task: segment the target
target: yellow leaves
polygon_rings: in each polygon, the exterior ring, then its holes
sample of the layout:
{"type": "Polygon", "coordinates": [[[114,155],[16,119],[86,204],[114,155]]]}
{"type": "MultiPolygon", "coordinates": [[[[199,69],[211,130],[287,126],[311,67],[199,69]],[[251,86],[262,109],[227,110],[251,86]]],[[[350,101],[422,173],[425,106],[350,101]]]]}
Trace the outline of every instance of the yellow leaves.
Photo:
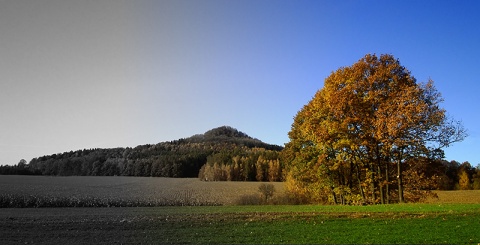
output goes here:
{"type": "Polygon", "coordinates": [[[316,141],[321,142],[331,142],[330,137],[340,137],[333,147],[338,148],[343,148],[352,144],[351,142],[344,142],[345,139],[359,138],[360,134],[374,138],[378,141],[384,140],[381,136],[397,137],[408,128],[419,124],[426,108],[420,99],[422,90],[418,86],[408,70],[406,70],[392,55],[383,55],[379,57],[369,54],[350,67],[344,67],[331,74],[325,81],[323,89],[319,91],[308,105],[310,118],[305,121],[311,132],[323,132],[316,135],[316,141]],[[318,119],[325,119],[319,123],[318,119]],[[312,126],[308,124],[315,121],[312,126]]]}
{"type": "Polygon", "coordinates": [[[458,175],[459,181],[459,189],[462,190],[467,190],[471,189],[471,182],[468,173],[464,170],[466,169],[462,169],[458,175]]]}

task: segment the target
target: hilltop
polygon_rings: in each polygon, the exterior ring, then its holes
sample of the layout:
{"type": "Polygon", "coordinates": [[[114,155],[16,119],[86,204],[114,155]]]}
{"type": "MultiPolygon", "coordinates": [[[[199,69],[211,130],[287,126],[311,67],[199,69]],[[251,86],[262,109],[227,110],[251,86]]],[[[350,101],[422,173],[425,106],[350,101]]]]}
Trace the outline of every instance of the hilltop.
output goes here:
{"type": "Polygon", "coordinates": [[[230,126],[222,126],[210,130],[202,134],[197,134],[187,138],[155,144],[147,144],[134,147],[103,149],[105,148],[86,149],[67,152],[34,158],[26,166],[22,166],[23,172],[29,174],[69,176],[73,175],[92,176],[111,176],[115,175],[130,176],[180,177],[197,177],[202,166],[206,165],[209,159],[215,159],[217,164],[228,164],[234,156],[241,156],[246,157],[255,153],[256,158],[263,154],[272,154],[276,157],[283,147],[265,143],[258,139],[253,138],[242,132],[230,126]],[[218,163],[219,156],[224,160],[218,163]]]}
{"type": "Polygon", "coordinates": [[[255,147],[259,148],[263,148],[271,150],[282,151],[283,147],[276,145],[269,144],[265,143],[258,139],[250,137],[249,135],[234,128],[229,126],[222,126],[210,130],[202,134],[198,134],[185,139],[178,140],[182,142],[195,143],[199,143],[219,145],[224,144],[233,144],[237,146],[245,146],[251,148],[255,147]]]}

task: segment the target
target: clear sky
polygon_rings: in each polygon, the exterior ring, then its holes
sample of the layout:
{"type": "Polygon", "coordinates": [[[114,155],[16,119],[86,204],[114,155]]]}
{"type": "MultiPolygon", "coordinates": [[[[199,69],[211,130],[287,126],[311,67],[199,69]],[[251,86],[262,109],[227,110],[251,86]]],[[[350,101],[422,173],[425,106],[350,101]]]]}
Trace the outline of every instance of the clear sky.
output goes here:
{"type": "Polygon", "coordinates": [[[480,1],[403,1],[251,0],[134,0],[74,0],[0,0],[0,164],[16,164],[20,160],[73,150],[93,148],[130,147],[184,138],[223,125],[231,126],[265,142],[280,145],[286,143],[294,116],[313,96],[331,72],[343,66],[350,66],[368,53],[392,54],[421,82],[432,78],[445,100],[443,106],[453,118],[462,121],[470,134],[466,140],[446,149],[446,160],[468,161],[475,166],[480,163],[479,97],[480,87],[480,1]]]}

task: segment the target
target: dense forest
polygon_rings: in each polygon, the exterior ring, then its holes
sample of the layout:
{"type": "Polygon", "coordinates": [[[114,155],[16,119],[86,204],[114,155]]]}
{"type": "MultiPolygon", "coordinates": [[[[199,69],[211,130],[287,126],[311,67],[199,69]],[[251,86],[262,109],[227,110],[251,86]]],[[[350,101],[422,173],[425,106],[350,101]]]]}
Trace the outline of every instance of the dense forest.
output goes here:
{"type": "MultiPolygon", "coordinates": [[[[28,164],[24,159],[14,166],[0,166],[0,174],[43,175],[68,176],[76,175],[83,176],[141,176],[164,177],[198,177],[200,170],[205,164],[215,166],[221,164],[226,164],[230,161],[227,156],[242,158],[247,168],[251,164],[243,159],[256,159],[260,156],[269,160],[273,158],[278,162],[279,153],[283,148],[279,146],[267,144],[231,127],[224,126],[185,139],[181,139],[169,142],[164,142],[153,145],[140,145],[134,148],[88,149],[67,152],[34,158],[28,164]],[[220,158],[226,161],[220,162],[220,158]]],[[[246,173],[247,169],[242,166],[242,180],[256,180],[255,173],[246,173]]],[[[221,180],[212,176],[211,180],[221,180]]]]}
{"type": "Polygon", "coordinates": [[[207,181],[283,181],[283,165],[280,160],[280,152],[272,150],[267,150],[263,148],[238,148],[232,151],[224,151],[210,155],[207,159],[207,163],[200,168],[199,179],[207,181]]]}

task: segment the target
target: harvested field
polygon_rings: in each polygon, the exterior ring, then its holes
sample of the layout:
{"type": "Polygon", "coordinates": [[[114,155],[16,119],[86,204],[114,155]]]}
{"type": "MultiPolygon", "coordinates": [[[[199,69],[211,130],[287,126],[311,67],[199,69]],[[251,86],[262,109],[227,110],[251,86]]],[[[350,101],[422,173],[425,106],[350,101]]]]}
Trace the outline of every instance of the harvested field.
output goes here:
{"type": "Polygon", "coordinates": [[[438,198],[429,198],[424,202],[427,203],[450,203],[479,204],[480,202],[480,190],[457,190],[453,191],[435,191],[435,192],[438,196],[438,198]]]}
{"type": "MultiPolygon", "coordinates": [[[[195,206],[202,205],[236,205],[243,196],[260,196],[258,189],[260,183],[256,182],[205,182],[195,178],[164,178],[142,177],[105,177],[83,176],[62,177],[40,176],[0,176],[0,197],[16,196],[14,198],[36,198],[40,197],[54,199],[58,202],[60,198],[64,202],[79,202],[83,200],[93,201],[107,205],[119,203],[123,206],[148,206],[191,205],[195,206]]],[[[283,183],[272,182],[276,190],[275,195],[281,196],[284,192],[283,183]]]]}
{"type": "MultiPolygon", "coordinates": [[[[92,207],[103,206],[186,206],[256,204],[251,199],[261,199],[258,189],[260,182],[205,182],[195,178],[166,178],[144,177],[111,177],[79,176],[63,177],[41,176],[10,176],[0,176],[0,207],[23,207],[19,205],[2,204],[2,200],[21,199],[20,202],[30,202],[29,207],[47,207],[68,206],[81,207],[88,206],[92,207]],[[48,202],[55,202],[61,205],[49,205],[48,202]]],[[[466,191],[435,191],[439,198],[429,198],[424,202],[437,204],[446,203],[480,203],[480,190],[468,190],[466,191]]],[[[278,182],[271,182],[276,191],[272,199],[279,198],[285,195],[284,183],[278,182]]]]}

